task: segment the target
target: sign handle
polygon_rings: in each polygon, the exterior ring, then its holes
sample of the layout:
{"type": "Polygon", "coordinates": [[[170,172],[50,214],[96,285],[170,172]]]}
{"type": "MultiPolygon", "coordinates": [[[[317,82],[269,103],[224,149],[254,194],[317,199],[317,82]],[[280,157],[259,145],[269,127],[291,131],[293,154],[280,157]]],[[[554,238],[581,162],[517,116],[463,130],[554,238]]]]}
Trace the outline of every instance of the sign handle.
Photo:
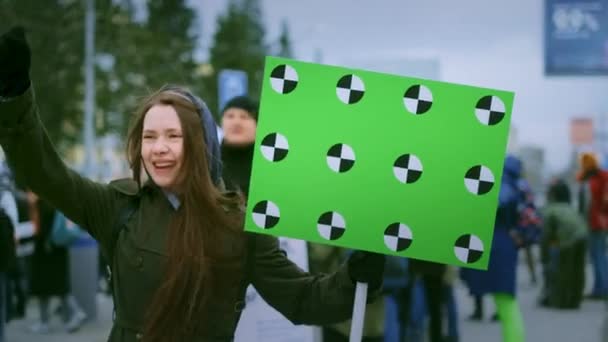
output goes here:
{"type": "Polygon", "coordinates": [[[368,284],[366,283],[357,282],[354,302],[353,309],[353,315],[351,325],[350,338],[349,342],[361,342],[364,322],[368,288],[368,284]]]}

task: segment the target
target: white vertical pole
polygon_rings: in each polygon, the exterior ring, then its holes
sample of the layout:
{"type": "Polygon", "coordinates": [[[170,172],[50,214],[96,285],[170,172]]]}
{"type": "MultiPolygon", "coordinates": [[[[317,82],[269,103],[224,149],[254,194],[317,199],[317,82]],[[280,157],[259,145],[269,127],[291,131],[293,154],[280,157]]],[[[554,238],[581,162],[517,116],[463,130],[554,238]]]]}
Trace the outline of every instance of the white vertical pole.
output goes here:
{"type": "MultiPolygon", "coordinates": [[[[98,248],[93,238],[80,238],[70,248],[70,259],[71,287],[73,296],[86,314],[89,321],[95,321],[97,317],[97,304],[96,299],[98,280],[98,248]]],[[[94,115],[95,107],[95,63],[94,59],[95,15],[95,0],[86,0],[85,23],[85,78],[84,121],[83,134],[85,153],[84,175],[93,178],[95,174],[95,119],[94,115]]]]}
{"type": "Polygon", "coordinates": [[[367,297],[368,288],[368,284],[366,283],[357,282],[354,302],[353,309],[353,316],[351,326],[350,338],[349,342],[361,342],[363,329],[367,297]]]}
{"type": "Polygon", "coordinates": [[[83,134],[85,151],[84,171],[86,176],[92,177],[94,172],[95,156],[95,119],[94,115],[95,109],[95,63],[94,59],[95,51],[95,0],[86,0],[85,29],[85,89],[84,110],[85,114],[84,123],[84,130],[83,134]]]}

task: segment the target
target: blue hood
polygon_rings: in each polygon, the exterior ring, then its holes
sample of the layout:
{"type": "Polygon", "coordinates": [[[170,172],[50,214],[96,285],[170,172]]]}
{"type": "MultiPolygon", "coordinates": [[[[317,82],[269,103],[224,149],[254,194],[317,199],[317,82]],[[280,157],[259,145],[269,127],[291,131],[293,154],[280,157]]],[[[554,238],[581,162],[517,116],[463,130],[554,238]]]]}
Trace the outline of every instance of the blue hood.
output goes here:
{"type": "Polygon", "coordinates": [[[213,181],[215,185],[219,185],[220,183],[222,172],[222,163],[219,139],[217,133],[217,126],[211,112],[205,102],[198,97],[193,95],[194,99],[194,102],[202,113],[202,127],[204,131],[205,142],[207,147],[207,157],[209,164],[209,170],[213,181]]]}
{"type": "Polygon", "coordinates": [[[521,175],[523,166],[521,161],[517,158],[511,155],[506,156],[503,171],[503,177],[512,180],[520,179],[521,175]]]}
{"type": "Polygon", "coordinates": [[[183,88],[173,85],[167,85],[162,88],[162,90],[170,90],[184,95],[197,107],[201,115],[201,125],[204,132],[205,143],[207,148],[207,157],[209,165],[209,171],[213,182],[216,186],[220,184],[222,173],[222,163],[220,145],[217,133],[217,126],[209,108],[202,99],[183,88]]]}

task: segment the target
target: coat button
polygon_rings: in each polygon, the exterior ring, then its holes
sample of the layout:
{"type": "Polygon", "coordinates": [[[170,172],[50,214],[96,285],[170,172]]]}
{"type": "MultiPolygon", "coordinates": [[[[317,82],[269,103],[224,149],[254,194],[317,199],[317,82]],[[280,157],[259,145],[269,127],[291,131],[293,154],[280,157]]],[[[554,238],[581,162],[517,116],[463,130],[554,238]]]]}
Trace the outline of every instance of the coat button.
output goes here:
{"type": "Polygon", "coordinates": [[[135,337],[136,337],[136,340],[140,340],[144,337],[143,336],[141,333],[137,333],[135,337]]]}

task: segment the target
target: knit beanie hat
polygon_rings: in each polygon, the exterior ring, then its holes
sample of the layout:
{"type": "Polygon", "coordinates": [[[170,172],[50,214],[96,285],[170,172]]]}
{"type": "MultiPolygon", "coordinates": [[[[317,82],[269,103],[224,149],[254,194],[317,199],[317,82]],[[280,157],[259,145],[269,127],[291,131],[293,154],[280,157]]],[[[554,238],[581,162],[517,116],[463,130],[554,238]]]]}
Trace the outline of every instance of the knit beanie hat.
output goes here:
{"type": "Polygon", "coordinates": [[[246,96],[238,96],[229,100],[224,107],[222,111],[222,116],[229,108],[236,108],[241,109],[245,111],[257,122],[258,116],[259,105],[257,102],[246,96]]]}

